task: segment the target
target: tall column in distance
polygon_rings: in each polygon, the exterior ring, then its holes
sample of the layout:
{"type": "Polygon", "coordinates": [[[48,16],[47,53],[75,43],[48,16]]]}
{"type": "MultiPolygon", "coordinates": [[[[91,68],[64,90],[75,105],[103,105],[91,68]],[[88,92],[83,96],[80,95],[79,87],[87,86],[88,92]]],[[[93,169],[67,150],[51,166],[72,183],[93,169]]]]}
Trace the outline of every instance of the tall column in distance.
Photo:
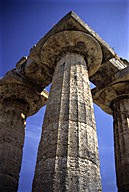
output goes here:
{"type": "Polygon", "coordinates": [[[0,191],[3,192],[16,192],[18,188],[19,176],[20,171],[21,167],[22,158],[24,141],[25,133],[26,117],[30,116],[37,112],[46,102],[45,101],[46,98],[42,96],[35,91],[30,89],[24,85],[24,86],[19,84],[13,83],[11,83],[10,79],[12,78],[14,83],[15,79],[16,78],[10,77],[7,73],[7,76],[0,81],[0,191]]]}
{"type": "Polygon", "coordinates": [[[15,100],[13,101],[9,100],[11,101],[6,101],[4,102],[1,110],[0,111],[0,191],[4,192],[5,191],[17,191],[19,177],[19,173],[21,168],[22,157],[24,140],[25,130],[25,120],[27,109],[27,105],[25,104],[15,100]]]}
{"type": "Polygon", "coordinates": [[[96,129],[91,92],[90,89],[87,65],[83,55],[75,53],[66,53],[57,63],[53,77],[51,88],[47,104],[46,112],[45,114],[41,139],[39,146],[38,153],[35,175],[33,183],[33,191],[46,192],[62,192],[66,191],[71,192],[91,192],[95,191],[97,192],[101,191],[101,186],[99,165],[98,148],[96,129]]]}
{"type": "Polygon", "coordinates": [[[114,121],[114,138],[115,156],[116,172],[117,180],[118,192],[128,192],[129,190],[129,98],[121,98],[114,100],[112,105],[114,121]]]}
{"type": "Polygon", "coordinates": [[[118,190],[118,192],[128,192],[129,190],[129,81],[128,83],[129,77],[129,67],[126,67],[126,68],[120,71],[115,75],[114,82],[113,82],[103,89],[99,91],[98,91],[96,87],[92,92],[93,94],[93,99],[95,102],[97,104],[105,111],[113,115],[114,123],[113,122],[114,130],[114,146],[116,174],[116,179],[118,190]]]}

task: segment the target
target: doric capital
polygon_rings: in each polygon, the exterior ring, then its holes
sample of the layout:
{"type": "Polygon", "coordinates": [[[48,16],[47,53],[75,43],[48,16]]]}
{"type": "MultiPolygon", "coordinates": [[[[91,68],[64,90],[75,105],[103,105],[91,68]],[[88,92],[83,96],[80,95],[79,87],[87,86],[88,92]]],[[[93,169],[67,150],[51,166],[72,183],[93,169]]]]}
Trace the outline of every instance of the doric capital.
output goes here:
{"type": "Polygon", "coordinates": [[[62,54],[66,54],[68,52],[75,52],[80,54],[84,56],[86,62],[88,67],[88,71],[91,82],[93,82],[96,86],[99,82],[95,79],[100,73],[101,71],[105,71],[103,76],[107,76],[107,69],[115,71],[120,67],[115,66],[111,61],[109,66],[108,64],[109,60],[116,58],[116,54],[89,26],[85,23],[73,12],[69,12],[66,16],[61,19],[46,35],[39,40],[37,44],[32,47],[28,56],[29,57],[23,57],[17,64],[15,70],[12,70],[17,79],[22,77],[22,80],[29,86],[31,85],[39,92],[51,83],[56,64],[62,54]]]}
{"type": "Polygon", "coordinates": [[[51,68],[55,68],[57,62],[61,57],[69,52],[72,53],[77,53],[83,55],[86,61],[88,67],[89,75],[90,76],[91,76],[97,71],[100,66],[102,62],[102,52],[100,44],[90,35],[80,31],[64,31],[57,33],[50,37],[44,44],[41,50],[41,62],[45,65],[49,66],[51,68]]]}
{"type": "MultiPolygon", "coordinates": [[[[35,92],[39,95],[44,88],[51,83],[55,68],[57,62],[63,54],[67,54],[65,53],[70,52],[78,53],[84,56],[86,62],[88,67],[88,71],[90,79],[90,81],[94,83],[97,87],[93,92],[93,97],[95,97],[95,102],[97,97],[101,94],[105,93],[104,89],[105,91],[109,87],[108,89],[113,89],[112,93],[114,90],[113,84],[115,80],[115,75],[119,73],[119,71],[124,69],[128,65],[122,62],[115,53],[95,32],[77,16],[74,12],[70,12],[57,23],[44,37],[40,39],[38,43],[30,50],[28,57],[24,57],[17,63],[16,68],[8,73],[4,79],[4,82],[6,79],[6,85],[11,83],[25,87],[31,90],[34,90],[32,96],[35,92]]],[[[100,103],[101,97],[96,101],[100,103]]],[[[107,107],[102,100],[102,105],[107,107]]],[[[110,109],[108,113],[112,113],[110,109]]],[[[109,108],[104,111],[108,111],[109,108]]],[[[0,84],[5,84],[3,82],[0,84]]]]}
{"type": "Polygon", "coordinates": [[[107,62],[111,59],[116,57],[116,55],[112,49],[96,34],[93,30],[78,17],[74,12],[70,12],[57,23],[44,37],[40,39],[38,43],[31,49],[28,57],[26,63],[25,70],[25,74],[27,77],[37,79],[37,81],[42,82],[43,82],[45,88],[49,83],[51,83],[52,78],[56,64],[57,60],[59,59],[61,54],[66,54],[66,52],[77,52],[84,55],[88,68],[89,73],[89,77],[92,77],[100,67],[103,63],[107,62]]]}
{"type": "Polygon", "coordinates": [[[117,99],[120,99],[129,97],[129,66],[116,73],[112,78],[112,82],[106,86],[102,89],[100,89],[97,87],[93,89],[92,90],[93,101],[98,105],[107,113],[112,114],[112,102],[117,99]]]}
{"type": "Polygon", "coordinates": [[[16,78],[15,74],[14,77],[12,72],[11,74],[11,70],[4,78],[0,80],[0,109],[5,102],[14,101],[18,102],[24,105],[25,106],[24,110],[25,108],[24,112],[26,116],[30,116],[37,112],[40,108],[46,104],[48,96],[48,92],[45,90],[44,90],[41,92],[39,92],[34,89],[29,87],[28,84],[22,83],[24,82],[20,80],[22,79],[16,78]]]}

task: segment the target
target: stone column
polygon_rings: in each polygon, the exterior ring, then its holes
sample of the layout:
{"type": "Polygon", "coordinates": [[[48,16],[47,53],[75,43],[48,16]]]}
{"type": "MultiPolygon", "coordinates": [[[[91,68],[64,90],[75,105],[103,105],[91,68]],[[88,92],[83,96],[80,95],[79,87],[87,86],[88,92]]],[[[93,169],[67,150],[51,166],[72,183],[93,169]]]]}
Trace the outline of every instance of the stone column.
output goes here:
{"type": "Polygon", "coordinates": [[[121,98],[114,100],[112,104],[113,113],[114,121],[114,141],[115,153],[115,157],[116,171],[117,183],[118,191],[121,192],[129,192],[129,98],[121,98]]]}
{"type": "Polygon", "coordinates": [[[46,98],[42,96],[35,91],[28,88],[22,85],[14,83],[11,84],[7,83],[9,76],[6,77],[8,78],[3,78],[0,83],[0,191],[3,192],[16,192],[18,188],[19,175],[21,167],[22,158],[24,141],[25,131],[26,117],[31,115],[35,113],[46,103],[45,100],[46,98]]]}
{"type": "Polygon", "coordinates": [[[113,82],[109,85],[103,89],[98,91],[97,87],[92,91],[93,95],[93,99],[96,104],[97,104],[106,112],[113,115],[114,121],[113,126],[114,124],[114,144],[115,158],[116,174],[116,178],[117,182],[118,192],[129,192],[129,84],[127,80],[129,80],[129,67],[128,67],[118,72],[114,77],[114,82],[113,82]]]}
{"type": "Polygon", "coordinates": [[[9,191],[14,192],[12,191],[17,191],[18,186],[19,174],[21,167],[22,156],[24,140],[25,130],[25,119],[27,110],[27,106],[26,104],[19,101],[13,100],[15,101],[9,100],[11,101],[5,101],[1,110],[0,111],[0,191],[9,191]]]}
{"type": "Polygon", "coordinates": [[[33,191],[46,192],[62,192],[66,191],[71,192],[82,192],[86,191],[89,192],[94,191],[98,192],[101,191],[100,176],[99,165],[98,148],[96,132],[96,126],[94,118],[93,106],[91,93],[89,85],[89,82],[87,66],[84,56],[76,53],[66,53],[57,63],[53,77],[53,79],[49,97],[43,125],[43,130],[39,147],[35,175],[33,183],[33,191]]]}

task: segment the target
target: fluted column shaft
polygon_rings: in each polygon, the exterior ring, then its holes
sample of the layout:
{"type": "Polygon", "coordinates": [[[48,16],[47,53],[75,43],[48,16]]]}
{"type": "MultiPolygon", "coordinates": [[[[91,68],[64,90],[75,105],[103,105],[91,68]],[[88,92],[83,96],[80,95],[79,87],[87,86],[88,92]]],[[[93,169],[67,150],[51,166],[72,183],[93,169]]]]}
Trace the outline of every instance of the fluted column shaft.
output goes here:
{"type": "Polygon", "coordinates": [[[124,98],[126,99],[118,99],[114,101],[112,106],[113,108],[114,126],[114,137],[115,155],[116,172],[118,191],[121,192],[129,192],[129,98],[124,98]]]}
{"type": "Polygon", "coordinates": [[[97,192],[101,191],[99,165],[98,148],[96,132],[96,126],[94,116],[92,98],[90,89],[89,84],[88,72],[87,68],[86,63],[83,56],[75,53],[68,53],[60,59],[57,63],[53,77],[53,79],[44,119],[43,128],[40,144],[39,145],[37,161],[34,180],[33,183],[33,192],[62,192],[66,191],[71,192],[93,192],[97,192]]]}
{"type": "Polygon", "coordinates": [[[18,184],[19,174],[21,166],[23,147],[24,142],[25,126],[25,115],[23,114],[25,111],[25,107],[26,109],[25,102],[24,104],[19,101],[11,101],[11,100],[3,103],[2,107],[0,110],[0,191],[3,192],[16,192],[18,188],[18,184]]]}

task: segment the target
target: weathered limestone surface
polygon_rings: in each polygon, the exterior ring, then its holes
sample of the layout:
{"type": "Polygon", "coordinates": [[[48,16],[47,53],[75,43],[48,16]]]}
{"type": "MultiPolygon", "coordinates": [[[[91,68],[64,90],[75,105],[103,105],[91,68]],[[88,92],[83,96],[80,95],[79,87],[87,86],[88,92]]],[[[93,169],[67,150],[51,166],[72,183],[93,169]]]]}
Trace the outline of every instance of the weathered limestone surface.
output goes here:
{"type": "Polygon", "coordinates": [[[122,99],[117,99],[113,101],[112,105],[114,121],[114,141],[115,153],[115,157],[116,171],[117,181],[118,191],[121,192],[128,192],[129,190],[129,98],[120,98],[122,99]]]}
{"type": "Polygon", "coordinates": [[[54,192],[60,191],[61,192],[66,191],[73,192],[81,192],[85,191],[89,192],[101,191],[100,176],[99,165],[98,148],[93,108],[92,103],[92,99],[89,84],[88,73],[86,63],[83,56],[78,54],[72,53],[68,53],[60,59],[57,64],[54,74],[50,93],[47,105],[46,113],[44,119],[43,130],[38,152],[38,156],[34,180],[33,185],[33,191],[54,192]]]}

